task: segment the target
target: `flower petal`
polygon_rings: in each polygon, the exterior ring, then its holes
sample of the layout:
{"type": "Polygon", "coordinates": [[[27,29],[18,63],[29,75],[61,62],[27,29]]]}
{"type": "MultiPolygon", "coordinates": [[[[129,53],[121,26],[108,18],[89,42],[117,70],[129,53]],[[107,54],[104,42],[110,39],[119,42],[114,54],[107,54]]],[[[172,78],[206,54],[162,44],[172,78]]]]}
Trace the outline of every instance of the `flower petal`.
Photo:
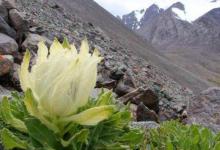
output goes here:
{"type": "Polygon", "coordinates": [[[38,104],[33,95],[31,89],[28,89],[25,93],[25,95],[24,102],[27,110],[30,114],[31,115],[41,120],[41,122],[51,129],[55,132],[57,132],[55,133],[59,132],[59,130],[55,125],[51,123],[46,119],[44,118],[42,114],[44,112],[39,111],[38,106],[38,104]]]}
{"type": "Polygon", "coordinates": [[[62,45],[58,40],[59,39],[55,38],[50,48],[50,57],[51,57],[62,51],[64,49],[62,45]]]}
{"type": "Polygon", "coordinates": [[[106,105],[104,106],[94,107],[86,110],[70,117],[65,118],[61,121],[67,122],[72,121],[82,125],[95,125],[104,120],[108,118],[113,114],[115,110],[115,106],[113,105],[106,105]]]}
{"type": "Polygon", "coordinates": [[[41,64],[42,62],[46,61],[48,54],[48,49],[44,42],[42,40],[41,43],[40,41],[38,45],[38,49],[37,62],[36,60],[37,64],[41,64]]]}
{"type": "Polygon", "coordinates": [[[21,67],[19,71],[19,76],[21,87],[23,91],[26,91],[29,86],[30,88],[29,81],[29,70],[28,70],[30,62],[30,56],[31,58],[29,50],[26,50],[23,60],[22,65],[21,63],[21,67]]]}
{"type": "Polygon", "coordinates": [[[71,44],[70,47],[73,54],[77,54],[77,50],[74,44],[71,44]]]}
{"type": "Polygon", "coordinates": [[[86,38],[81,42],[80,53],[82,55],[88,55],[89,53],[89,47],[87,39],[86,38]]]}
{"type": "Polygon", "coordinates": [[[100,55],[100,53],[98,49],[96,47],[93,52],[93,56],[99,57],[100,55]]]}

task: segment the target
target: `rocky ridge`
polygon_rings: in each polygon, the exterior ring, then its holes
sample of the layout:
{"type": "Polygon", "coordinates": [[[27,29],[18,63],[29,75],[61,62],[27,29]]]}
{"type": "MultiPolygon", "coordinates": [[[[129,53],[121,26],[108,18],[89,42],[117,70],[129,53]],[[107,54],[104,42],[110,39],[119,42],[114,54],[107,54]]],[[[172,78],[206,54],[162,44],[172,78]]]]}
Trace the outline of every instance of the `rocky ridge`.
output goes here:
{"type": "MultiPolygon", "coordinates": [[[[220,33],[219,18],[219,12],[220,8],[216,8],[211,10],[202,16],[197,19],[193,21],[188,20],[186,16],[185,8],[183,4],[179,2],[175,3],[165,10],[161,9],[155,4],[146,9],[145,13],[142,18],[140,22],[136,22],[136,24],[140,24],[140,28],[133,29],[137,34],[142,36],[147,42],[152,44],[160,53],[162,55],[167,58],[172,62],[182,68],[188,71],[200,79],[206,81],[209,86],[219,86],[220,71],[219,65],[218,65],[220,61],[219,57],[220,53],[219,52],[220,42],[219,37],[220,33]]],[[[130,19],[130,24],[134,23],[132,19],[130,19]]]]}

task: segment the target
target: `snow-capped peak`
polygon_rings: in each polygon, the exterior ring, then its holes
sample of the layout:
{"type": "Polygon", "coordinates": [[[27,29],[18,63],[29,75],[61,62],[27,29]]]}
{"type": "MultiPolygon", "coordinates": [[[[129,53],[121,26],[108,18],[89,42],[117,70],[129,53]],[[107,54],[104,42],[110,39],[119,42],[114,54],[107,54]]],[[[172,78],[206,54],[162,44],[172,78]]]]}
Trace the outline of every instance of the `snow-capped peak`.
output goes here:
{"type": "Polygon", "coordinates": [[[190,18],[187,18],[186,12],[183,10],[181,10],[177,8],[172,8],[172,11],[176,14],[176,18],[182,20],[186,21],[191,22],[190,18]]]}
{"type": "Polygon", "coordinates": [[[140,9],[142,10],[135,10],[135,16],[136,16],[138,23],[140,21],[143,16],[145,12],[145,9],[140,9]]]}

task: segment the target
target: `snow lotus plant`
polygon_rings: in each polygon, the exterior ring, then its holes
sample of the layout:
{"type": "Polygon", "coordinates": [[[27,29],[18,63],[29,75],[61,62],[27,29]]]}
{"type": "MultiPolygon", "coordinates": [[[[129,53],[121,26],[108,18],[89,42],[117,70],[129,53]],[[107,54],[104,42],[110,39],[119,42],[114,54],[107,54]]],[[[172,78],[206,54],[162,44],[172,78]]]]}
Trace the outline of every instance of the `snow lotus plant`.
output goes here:
{"type": "Polygon", "coordinates": [[[30,60],[31,56],[29,50],[26,51],[19,73],[20,82],[24,95],[20,95],[13,92],[11,98],[4,97],[0,104],[0,140],[5,149],[51,150],[81,150],[128,149],[140,149],[142,138],[142,134],[139,130],[130,128],[128,125],[131,118],[131,114],[126,107],[116,106],[111,91],[101,92],[97,98],[91,98],[89,97],[96,84],[97,70],[97,65],[102,60],[96,48],[92,54],[89,53],[89,48],[87,40],[83,40],[79,52],[76,49],[74,45],[70,45],[66,38],[62,44],[55,39],[49,50],[43,41],[38,44],[38,54],[34,65],[30,68],[30,60]]]}

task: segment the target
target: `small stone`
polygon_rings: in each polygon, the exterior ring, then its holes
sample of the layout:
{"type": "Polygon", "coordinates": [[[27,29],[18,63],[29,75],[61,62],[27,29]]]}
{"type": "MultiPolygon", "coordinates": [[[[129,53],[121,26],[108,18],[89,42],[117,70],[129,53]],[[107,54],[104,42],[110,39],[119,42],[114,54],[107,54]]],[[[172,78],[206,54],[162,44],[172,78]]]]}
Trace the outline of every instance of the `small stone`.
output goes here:
{"type": "Polygon", "coordinates": [[[96,85],[97,88],[104,88],[111,89],[115,88],[116,84],[116,81],[109,78],[109,74],[107,70],[105,69],[101,69],[101,71],[98,75],[96,85]]]}
{"type": "Polygon", "coordinates": [[[12,9],[16,8],[16,0],[0,0],[0,3],[2,3],[2,5],[6,7],[8,9],[12,9]]]}
{"type": "Polygon", "coordinates": [[[32,33],[38,34],[42,34],[45,33],[45,29],[42,27],[33,27],[28,30],[32,33]]]}
{"type": "Polygon", "coordinates": [[[117,85],[115,89],[114,88],[114,92],[120,97],[123,96],[128,93],[132,92],[132,91],[135,89],[131,87],[126,85],[125,84],[123,81],[120,81],[117,85]]]}
{"type": "Polygon", "coordinates": [[[138,122],[131,122],[130,126],[133,128],[147,129],[151,129],[158,128],[160,125],[157,123],[153,121],[142,121],[138,122]]]}
{"type": "Polygon", "coordinates": [[[157,95],[152,90],[148,88],[138,88],[129,93],[121,97],[120,98],[121,101],[125,103],[126,103],[130,102],[135,104],[138,105],[141,103],[142,103],[150,109],[154,110],[157,114],[159,111],[159,99],[157,95]]]}
{"type": "Polygon", "coordinates": [[[118,68],[112,71],[110,75],[110,78],[115,80],[119,80],[122,79],[125,74],[126,70],[126,68],[122,67],[124,68],[118,68]]]}
{"type": "Polygon", "coordinates": [[[3,33],[15,39],[16,37],[16,33],[14,29],[10,27],[7,23],[3,18],[3,17],[0,16],[0,33],[3,33]]]}
{"type": "Polygon", "coordinates": [[[97,98],[100,93],[102,90],[101,88],[94,88],[92,91],[92,93],[90,95],[91,98],[97,98]]]}
{"type": "Polygon", "coordinates": [[[50,45],[52,44],[52,41],[51,41],[45,37],[43,36],[39,36],[41,35],[29,33],[26,39],[25,40],[22,44],[22,50],[26,51],[24,50],[28,49],[36,53],[37,53],[38,46],[37,46],[40,41],[45,41],[45,44],[50,45]]]}
{"type": "Polygon", "coordinates": [[[6,57],[10,57],[8,56],[5,57],[4,55],[0,55],[0,76],[2,76],[8,74],[12,71],[13,67],[13,61],[12,61],[6,57]]]}
{"type": "Polygon", "coordinates": [[[198,97],[197,97],[191,101],[189,107],[187,111],[188,113],[188,123],[193,123],[200,124],[207,127],[211,128],[213,131],[218,132],[220,131],[220,91],[220,87],[211,87],[204,91],[199,94],[198,97]]]}
{"type": "Polygon", "coordinates": [[[8,36],[4,34],[0,33],[0,55],[9,55],[7,54],[11,55],[18,50],[18,46],[15,40],[8,36]]]}
{"type": "Polygon", "coordinates": [[[14,62],[14,57],[11,55],[3,55],[2,57],[7,59],[11,61],[12,62],[14,62]]]}
{"type": "Polygon", "coordinates": [[[0,3],[0,15],[7,23],[8,21],[8,12],[7,8],[0,3]]]}
{"type": "Polygon", "coordinates": [[[136,114],[137,118],[137,121],[152,121],[159,122],[159,119],[157,114],[152,110],[151,110],[148,108],[142,103],[142,102],[138,105],[136,114]]]}
{"type": "Polygon", "coordinates": [[[26,19],[25,21],[25,14],[20,12],[16,9],[11,9],[9,12],[9,18],[11,23],[14,28],[18,31],[22,30],[22,31],[28,28],[28,23],[26,19]]]}
{"type": "Polygon", "coordinates": [[[11,74],[11,79],[10,79],[13,85],[13,87],[15,87],[17,89],[21,90],[20,87],[20,83],[19,78],[18,71],[20,67],[20,65],[19,65],[15,63],[14,62],[14,66],[11,74]]]}

